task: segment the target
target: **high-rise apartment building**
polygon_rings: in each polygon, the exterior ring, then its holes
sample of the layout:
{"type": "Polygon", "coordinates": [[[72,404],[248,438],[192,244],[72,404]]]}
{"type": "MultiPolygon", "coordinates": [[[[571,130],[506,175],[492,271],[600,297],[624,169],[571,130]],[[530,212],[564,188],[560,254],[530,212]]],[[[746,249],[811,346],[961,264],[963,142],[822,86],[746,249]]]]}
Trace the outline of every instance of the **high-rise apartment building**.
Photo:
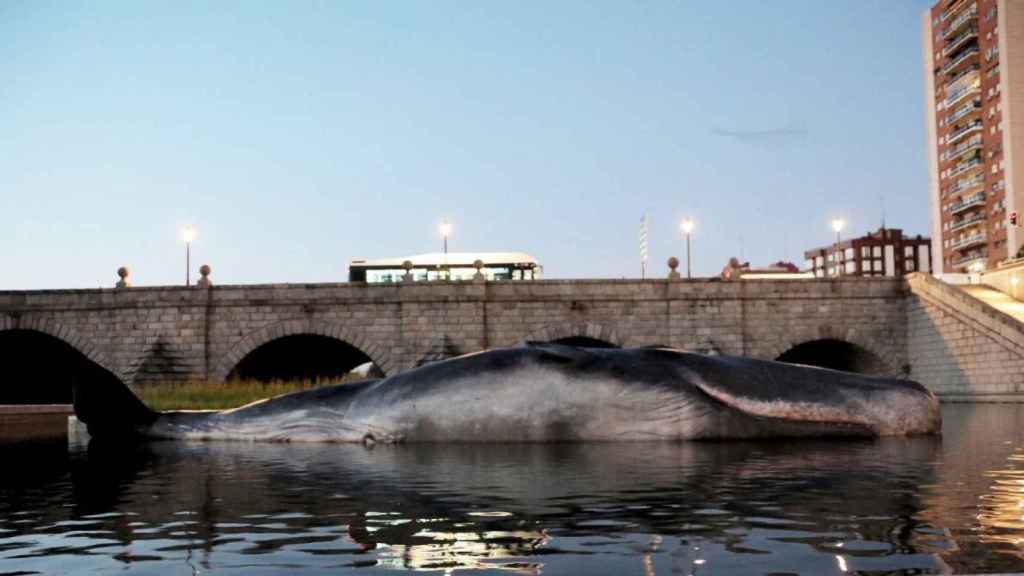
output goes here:
{"type": "Polygon", "coordinates": [[[930,172],[930,202],[933,245],[933,269],[937,272],[966,272],[989,268],[1016,253],[1024,239],[1024,230],[1009,223],[1011,213],[1024,209],[1024,0],[942,0],[923,14],[923,48],[930,172]]]}

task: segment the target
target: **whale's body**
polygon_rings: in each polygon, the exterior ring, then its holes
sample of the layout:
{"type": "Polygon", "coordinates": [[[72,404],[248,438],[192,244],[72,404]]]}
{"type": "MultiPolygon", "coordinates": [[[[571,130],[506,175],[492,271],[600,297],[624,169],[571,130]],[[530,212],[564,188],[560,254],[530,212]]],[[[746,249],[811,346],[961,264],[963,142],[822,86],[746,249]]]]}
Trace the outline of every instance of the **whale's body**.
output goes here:
{"type": "Polygon", "coordinates": [[[594,349],[552,344],[531,344],[476,353],[423,366],[385,379],[356,382],[275,397],[232,410],[217,412],[151,412],[126,390],[90,390],[84,385],[76,387],[75,410],[94,436],[122,436],[127,433],[155,438],[333,442],[533,442],[712,439],[812,436],[877,436],[939,433],[941,422],[936,398],[919,383],[739,357],[707,356],[664,348],[594,349]]]}

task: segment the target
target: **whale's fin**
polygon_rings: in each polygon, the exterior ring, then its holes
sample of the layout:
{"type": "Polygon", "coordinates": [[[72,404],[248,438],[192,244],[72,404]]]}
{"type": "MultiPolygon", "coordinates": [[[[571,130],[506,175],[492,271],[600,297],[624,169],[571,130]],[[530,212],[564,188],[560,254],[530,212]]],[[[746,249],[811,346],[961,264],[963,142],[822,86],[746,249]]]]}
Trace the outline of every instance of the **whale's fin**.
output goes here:
{"type": "Polygon", "coordinates": [[[132,393],[128,387],[115,377],[111,377],[86,381],[75,380],[72,385],[74,410],[77,418],[87,425],[90,435],[94,437],[106,437],[123,438],[133,436],[138,429],[149,425],[158,418],[158,413],[150,409],[132,393]]]}

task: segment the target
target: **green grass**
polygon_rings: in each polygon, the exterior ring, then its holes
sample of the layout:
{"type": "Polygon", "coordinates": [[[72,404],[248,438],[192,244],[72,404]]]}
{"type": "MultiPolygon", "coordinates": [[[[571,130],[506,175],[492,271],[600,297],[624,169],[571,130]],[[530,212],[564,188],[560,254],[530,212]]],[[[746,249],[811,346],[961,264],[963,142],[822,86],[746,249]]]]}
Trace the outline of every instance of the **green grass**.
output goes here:
{"type": "Polygon", "coordinates": [[[171,410],[217,410],[239,407],[254,401],[283,394],[359,380],[364,377],[354,374],[350,374],[342,378],[327,380],[274,381],[265,383],[251,380],[235,380],[222,383],[213,383],[205,381],[190,381],[178,383],[150,384],[143,386],[132,387],[132,391],[150,408],[158,411],[171,410]]]}

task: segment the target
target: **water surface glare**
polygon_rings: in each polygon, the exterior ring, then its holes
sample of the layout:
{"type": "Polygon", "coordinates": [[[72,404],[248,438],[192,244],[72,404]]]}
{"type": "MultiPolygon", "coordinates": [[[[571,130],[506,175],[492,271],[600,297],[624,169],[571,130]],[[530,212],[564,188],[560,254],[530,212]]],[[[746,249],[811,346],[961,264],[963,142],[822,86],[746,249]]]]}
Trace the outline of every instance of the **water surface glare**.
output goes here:
{"type": "Polygon", "coordinates": [[[67,574],[126,572],[133,574],[319,574],[479,571],[484,573],[569,574],[902,574],[1024,572],[1024,405],[945,405],[944,437],[861,441],[804,441],[611,444],[378,446],[154,442],[130,448],[93,446],[68,450],[63,443],[4,445],[5,465],[0,480],[0,574],[67,574]]]}

